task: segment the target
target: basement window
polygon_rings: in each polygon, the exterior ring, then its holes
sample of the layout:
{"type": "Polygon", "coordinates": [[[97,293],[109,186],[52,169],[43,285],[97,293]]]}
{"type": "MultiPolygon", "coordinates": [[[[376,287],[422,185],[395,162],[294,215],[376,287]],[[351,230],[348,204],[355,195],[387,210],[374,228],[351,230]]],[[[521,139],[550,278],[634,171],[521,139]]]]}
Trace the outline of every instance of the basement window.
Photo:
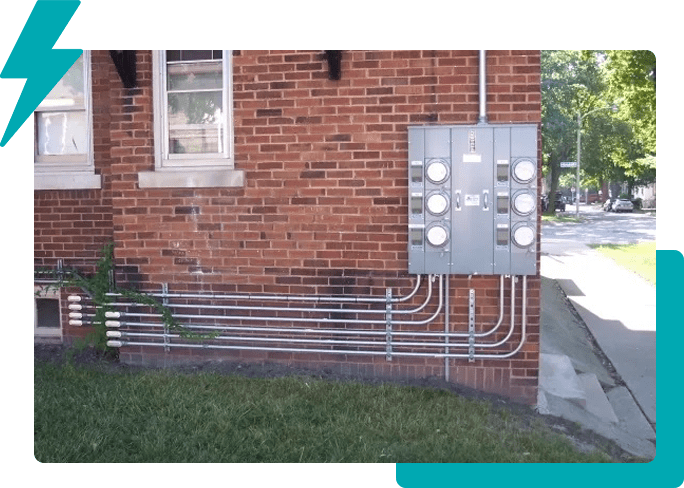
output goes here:
{"type": "Polygon", "coordinates": [[[153,74],[155,153],[155,170],[139,173],[139,187],[217,187],[243,186],[243,172],[234,170],[232,94],[232,73],[231,52],[227,50],[168,50],[164,51],[153,51],[153,74]]]}
{"type": "Polygon", "coordinates": [[[41,338],[50,338],[61,339],[61,316],[60,297],[59,290],[46,290],[41,287],[36,287],[37,294],[34,293],[34,336],[41,338]]]}

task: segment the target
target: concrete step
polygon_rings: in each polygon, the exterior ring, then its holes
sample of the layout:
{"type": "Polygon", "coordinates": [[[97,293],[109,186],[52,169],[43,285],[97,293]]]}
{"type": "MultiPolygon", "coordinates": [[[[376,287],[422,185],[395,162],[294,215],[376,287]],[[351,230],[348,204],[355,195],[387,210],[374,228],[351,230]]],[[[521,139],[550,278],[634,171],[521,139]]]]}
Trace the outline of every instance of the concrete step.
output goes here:
{"type": "Polygon", "coordinates": [[[539,389],[552,395],[572,401],[583,407],[586,406],[586,396],[579,379],[571,362],[568,356],[560,354],[555,354],[541,353],[540,358],[539,383],[539,389]]]}
{"type": "Polygon", "coordinates": [[[654,459],[656,452],[654,444],[649,440],[645,439],[633,434],[614,423],[606,421],[589,412],[575,402],[546,393],[542,393],[545,412],[540,409],[540,413],[564,418],[571,421],[579,423],[583,428],[591,430],[607,438],[615,441],[618,445],[631,454],[649,459],[654,459]]]}
{"type": "Polygon", "coordinates": [[[580,386],[584,392],[586,401],[585,406],[586,410],[600,418],[613,423],[617,424],[619,420],[595,374],[591,373],[585,373],[578,375],[580,386]]]}
{"type": "Polygon", "coordinates": [[[618,426],[623,430],[639,438],[655,440],[656,434],[629,391],[626,387],[622,386],[614,388],[607,392],[607,397],[618,419],[618,426]]]}

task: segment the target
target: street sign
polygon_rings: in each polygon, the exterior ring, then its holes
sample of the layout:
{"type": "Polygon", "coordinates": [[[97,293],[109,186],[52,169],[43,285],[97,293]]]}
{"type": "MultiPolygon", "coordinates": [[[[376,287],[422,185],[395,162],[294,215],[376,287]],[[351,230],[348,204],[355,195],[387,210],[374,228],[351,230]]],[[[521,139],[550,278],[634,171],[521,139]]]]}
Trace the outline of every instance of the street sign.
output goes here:
{"type": "Polygon", "coordinates": [[[560,165],[561,168],[573,168],[577,167],[577,162],[561,162],[560,165]]]}

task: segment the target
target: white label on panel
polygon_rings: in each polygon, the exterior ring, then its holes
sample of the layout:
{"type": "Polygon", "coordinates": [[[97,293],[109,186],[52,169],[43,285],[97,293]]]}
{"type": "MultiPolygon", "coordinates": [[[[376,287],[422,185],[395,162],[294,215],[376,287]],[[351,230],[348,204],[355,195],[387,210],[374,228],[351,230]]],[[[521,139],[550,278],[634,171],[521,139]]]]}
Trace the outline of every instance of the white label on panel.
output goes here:
{"type": "Polygon", "coordinates": [[[483,160],[481,154],[463,154],[463,162],[466,163],[479,163],[483,160]]]}
{"type": "Polygon", "coordinates": [[[480,204],[480,195],[478,194],[470,195],[466,194],[465,197],[465,206],[479,206],[480,204]]]}

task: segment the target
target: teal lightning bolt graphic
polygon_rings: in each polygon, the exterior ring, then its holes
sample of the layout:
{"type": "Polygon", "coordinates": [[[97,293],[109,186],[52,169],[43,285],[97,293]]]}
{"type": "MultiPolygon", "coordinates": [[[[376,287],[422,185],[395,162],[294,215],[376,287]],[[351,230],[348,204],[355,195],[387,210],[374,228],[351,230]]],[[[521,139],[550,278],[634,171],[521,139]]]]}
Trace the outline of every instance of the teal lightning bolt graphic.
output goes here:
{"type": "Polygon", "coordinates": [[[52,48],[77,9],[81,2],[77,0],[38,0],[34,7],[0,75],[0,78],[25,78],[26,82],[8,124],[0,144],[3,148],[11,138],[68,70],[81,55],[83,51],[78,49],[53,50],[52,48]]]}

